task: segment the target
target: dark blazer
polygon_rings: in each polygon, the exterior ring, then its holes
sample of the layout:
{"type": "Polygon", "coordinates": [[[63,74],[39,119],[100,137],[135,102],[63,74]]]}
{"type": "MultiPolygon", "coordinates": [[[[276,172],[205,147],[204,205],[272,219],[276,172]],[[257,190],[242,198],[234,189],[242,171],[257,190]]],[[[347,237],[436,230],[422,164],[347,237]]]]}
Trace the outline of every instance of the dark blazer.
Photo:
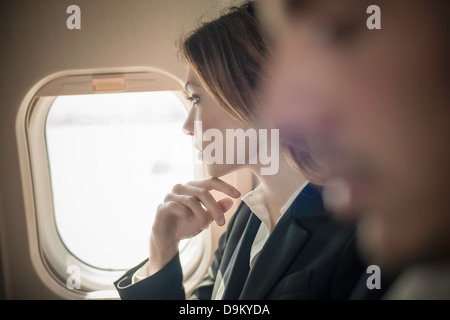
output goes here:
{"type": "MultiPolygon", "coordinates": [[[[228,300],[241,299],[348,299],[358,281],[366,270],[359,258],[356,250],[353,225],[343,226],[334,221],[323,207],[320,190],[310,183],[302,191],[277,224],[260,253],[252,269],[249,266],[250,249],[261,222],[243,202],[228,224],[226,232],[222,235],[213,261],[206,276],[190,297],[192,299],[210,299],[215,296],[222,278],[228,279],[222,299],[228,300]]],[[[127,272],[114,283],[122,299],[186,299],[182,283],[183,277],[178,253],[164,268],[155,274],[134,284],[130,284],[132,276],[146,261],[127,272]]]]}

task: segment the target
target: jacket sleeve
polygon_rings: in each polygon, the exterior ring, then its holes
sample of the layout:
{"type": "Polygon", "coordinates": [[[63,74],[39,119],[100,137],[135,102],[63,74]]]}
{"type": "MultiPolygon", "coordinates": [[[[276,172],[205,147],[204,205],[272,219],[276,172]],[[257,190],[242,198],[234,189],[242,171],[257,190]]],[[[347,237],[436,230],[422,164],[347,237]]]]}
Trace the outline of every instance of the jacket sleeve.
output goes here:
{"type": "Polygon", "coordinates": [[[183,284],[183,276],[178,252],[167,265],[159,271],[153,275],[133,284],[132,282],[132,278],[135,272],[141,268],[148,260],[147,259],[135,267],[127,271],[122,277],[117,280],[114,284],[119,294],[121,299],[126,300],[185,300],[185,294],[183,284]]]}

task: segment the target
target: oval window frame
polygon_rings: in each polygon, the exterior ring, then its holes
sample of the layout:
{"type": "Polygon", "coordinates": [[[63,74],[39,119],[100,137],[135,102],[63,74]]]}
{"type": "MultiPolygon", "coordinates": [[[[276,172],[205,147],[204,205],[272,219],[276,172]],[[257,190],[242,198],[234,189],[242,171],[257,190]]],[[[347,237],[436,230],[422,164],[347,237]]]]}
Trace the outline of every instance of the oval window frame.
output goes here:
{"type": "MultiPolygon", "coordinates": [[[[30,245],[30,253],[33,264],[43,282],[61,297],[71,299],[115,299],[119,296],[111,283],[123,274],[123,272],[96,268],[88,265],[71,254],[59,237],[54,217],[51,178],[45,138],[45,125],[47,115],[56,96],[66,95],[127,92],[156,91],[175,91],[187,108],[189,107],[183,98],[183,82],[165,71],[148,68],[127,68],[129,69],[71,71],[59,72],[39,81],[27,94],[22,102],[17,118],[16,129],[27,219],[28,240],[30,245]],[[70,275],[66,272],[69,265],[79,265],[82,276],[81,289],[69,289],[66,282],[70,275]]],[[[201,241],[196,244],[201,246],[191,263],[183,266],[185,290],[189,293],[207,269],[212,258],[212,250],[210,229],[206,229],[202,234],[201,241]]],[[[195,164],[194,173],[196,178],[204,177],[206,171],[202,164],[195,164]]]]}

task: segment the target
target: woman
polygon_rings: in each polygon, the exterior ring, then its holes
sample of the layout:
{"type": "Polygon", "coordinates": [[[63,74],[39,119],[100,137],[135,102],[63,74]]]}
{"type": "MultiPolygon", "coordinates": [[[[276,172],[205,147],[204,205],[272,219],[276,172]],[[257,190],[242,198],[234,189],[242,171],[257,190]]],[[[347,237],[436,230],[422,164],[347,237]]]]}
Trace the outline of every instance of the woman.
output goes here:
{"type": "MultiPolygon", "coordinates": [[[[182,271],[178,254],[179,240],[194,236],[214,221],[221,226],[225,224],[225,212],[232,206],[232,199],[226,198],[216,202],[210,194],[210,190],[217,190],[232,198],[240,198],[239,190],[217,178],[233,171],[245,167],[253,171],[261,183],[257,188],[242,198],[242,203],[229,222],[225,233],[220,239],[213,263],[203,281],[194,291],[191,298],[202,299],[347,299],[364,270],[356,254],[353,241],[353,232],[351,228],[344,228],[333,222],[323,208],[319,189],[310,183],[303,173],[290,167],[284,155],[289,149],[283,145],[279,151],[278,173],[271,175],[261,174],[262,164],[250,160],[243,164],[237,164],[237,151],[233,152],[234,160],[223,164],[207,161],[208,173],[214,178],[175,186],[158,208],[150,241],[150,258],[128,272],[115,283],[122,299],[184,299],[185,295],[182,283],[182,271]]],[[[195,131],[195,121],[201,121],[203,131],[214,128],[225,135],[227,129],[253,130],[264,129],[253,113],[251,102],[260,78],[261,67],[268,53],[268,45],[255,18],[252,3],[248,3],[213,21],[205,24],[183,41],[181,53],[189,65],[185,87],[192,105],[183,129],[189,135],[195,135],[196,146],[201,155],[211,142],[205,141],[200,133],[195,131]]],[[[314,164],[307,148],[294,151],[305,159],[302,172],[307,172],[314,164]]],[[[224,147],[221,151],[224,158],[230,159],[230,150],[224,147]]],[[[251,159],[253,155],[249,146],[246,150],[246,159],[251,159]]],[[[278,143],[275,139],[271,144],[278,143]]]]}

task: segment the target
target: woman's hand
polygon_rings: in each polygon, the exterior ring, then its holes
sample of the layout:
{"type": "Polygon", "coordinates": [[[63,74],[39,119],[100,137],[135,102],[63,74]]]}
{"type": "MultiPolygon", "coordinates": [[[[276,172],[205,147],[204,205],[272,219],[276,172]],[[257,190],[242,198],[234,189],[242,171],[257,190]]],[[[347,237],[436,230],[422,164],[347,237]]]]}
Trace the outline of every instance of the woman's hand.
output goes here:
{"type": "Polygon", "coordinates": [[[229,184],[217,178],[211,178],[206,180],[190,182],[184,185],[178,184],[173,187],[172,192],[166,195],[163,203],[158,206],[150,240],[150,246],[149,275],[152,275],[164,267],[173,257],[177,253],[180,240],[192,237],[196,235],[209,226],[212,221],[216,221],[219,226],[223,226],[225,223],[224,213],[232,207],[234,201],[230,198],[225,198],[216,202],[209,190],[217,190],[233,198],[237,198],[241,195],[238,190],[229,184]]]}

